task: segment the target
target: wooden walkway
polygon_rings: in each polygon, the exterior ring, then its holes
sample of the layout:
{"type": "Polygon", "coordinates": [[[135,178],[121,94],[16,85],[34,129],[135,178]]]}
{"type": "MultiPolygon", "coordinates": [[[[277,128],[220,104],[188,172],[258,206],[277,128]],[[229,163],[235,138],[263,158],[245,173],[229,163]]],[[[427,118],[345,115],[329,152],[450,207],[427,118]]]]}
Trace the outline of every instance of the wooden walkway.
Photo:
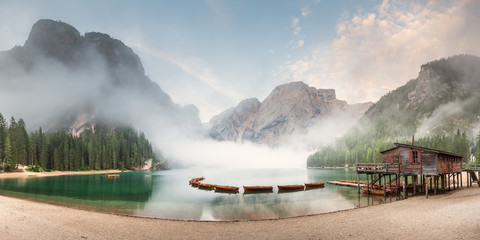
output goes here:
{"type": "MultiPolygon", "coordinates": [[[[339,181],[330,181],[326,183],[330,184],[344,186],[354,187],[357,188],[358,186],[358,184],[356,183],[341,182],[339,181]]],[[[362,187],[366,186],[365,184],[361,183],[360,182],[360,187],[362,187]]]]}

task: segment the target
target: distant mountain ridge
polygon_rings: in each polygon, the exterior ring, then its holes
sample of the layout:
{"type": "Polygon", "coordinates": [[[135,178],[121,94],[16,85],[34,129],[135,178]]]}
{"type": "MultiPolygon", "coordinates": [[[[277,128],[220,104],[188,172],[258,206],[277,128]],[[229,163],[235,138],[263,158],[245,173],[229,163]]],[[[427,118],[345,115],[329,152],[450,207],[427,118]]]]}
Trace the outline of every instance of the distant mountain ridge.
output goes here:
{"type": "MultiPolygon", "coordinates": [[[[22,88],[21,84],[29,84],[39,88],[31,90],[40,96],[39,104],[47,108],[58,103],[58,107],[45,114],[52,114],[51,118],[46,117],[40,124],[49,129],[69,129],[69,132],[75,135],[87,130],[94,130],[95,123],[99,121],[117,124],[136,125],[134,123],[150,117],[152,113],[161,118],[156,121],[166,124],[176,124],[200,129],[201,125],[198,115],[198,111],[195,106],[180,107],[171,100],[170,96],[161,90],[159,86],[147,77],[140,59],[132,50],[119,40],[112,38],[106,34],[94,32],[87,33],[83,36],[72,26],[65,23],[46,19],[42,19],[34,24],[28,38],[23,46],[17,46],[8,51],[0,52],[0,84],[8,87],[22,88]],[[51,90],[40,85],[41,81],[53,85],[51,90]],[[56,98],[56,94],[64,97],[56,102],[48,99],[56,98]],[[41,96],[39,91],[45,91],[53,96],[41,96]],[[68,91],[72,92],[71,98],[68,97],[68,91]],[[56,89],[56,85],[61,86],[56,89]]],[[[29,108],[29,104],[18,108],[29,108]]]]}
{"type": "Polygon", "coordinates": [[[329,146],[322,147],[308,158],[307,166],[341,166],[357,162],[381,162],[380,151],[392,147],[393,142],[406,142],[411,143],[412,135],[415,135],[416,143],[424,146],[458,153],[464,156],[464,161],[469,160],[473,148],[477,145],[475,140],[479,133],[480,127],[480,58],[472,55],[457,55],[452,57],[436,60],[422,65],[417,78],[410,80],[404,85],[386,94],[370,107],[365,114],[349,132],[329,146]]]}
{"type": "Polygon", "coordinates": [[[480,121],[480,77],[480,58],[472,55],[458,55],[445,59],[441,59],[422,65],[418,77],[408,82],[403,86],[385,95],[366,112],[365,118],[376,122],[383,121],[393,122],[407,130],[404,134],[409,135],[415,134],[423,136],[431,134],[453,134],[459,129],[466,131],[471,137],[480,121]]]}
{"type": "Polygon", "coordinates": [[[247,141],[274,146],[278,146],[288,141],[289,137],[296,134],[306,133],[308,129],[323,119],[330,118],[334,118],[338,115],[348,116],[353,123],[370,107],[372,103],[368,103],[349,105],[345,101],[336,99],[335,89],[315,89],[302,82],[293,82],[278,86],[261,102],[255,98],[244,100],[235,107],[231,108],[212,118],[209,123],[210,129],[210,134],[214,139],[241,142],[247,141]]]}

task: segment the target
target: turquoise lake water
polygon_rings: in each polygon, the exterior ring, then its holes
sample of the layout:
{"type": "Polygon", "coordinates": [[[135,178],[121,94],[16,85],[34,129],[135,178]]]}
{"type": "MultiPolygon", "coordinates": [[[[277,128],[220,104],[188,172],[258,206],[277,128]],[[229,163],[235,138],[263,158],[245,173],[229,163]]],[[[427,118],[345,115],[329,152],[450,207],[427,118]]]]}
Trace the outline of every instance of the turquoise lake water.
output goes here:
{"type": "Polygon", "coordinates": [[[119,178],[105,178],[105,175],[87,175],[16,179],[0,179],[0,194],[38,201],[84,209],[146,217],[176,219],[225,221],[236,220],[274,219],[330,212],[395,201],[396,197],[369,196],[358,193],[356,188],[326,184],[324,188],[313,189],[305,191],[291,192],[278,192],[276,185],[301,184],[309,182],[325,182],[335,180],[356,180],[357,176],[355,170],[335,169],[243,169],[239,170],[225,169],[209,170],[190,169],[147,172],[139,172],[121,173],[119,178]],[[241,187],[239,193],[235,194],[221,193],[191,187],[188,182],[192,177],[205,177],[204,183],[239,186],[246,185],[270,185],[275,187],[272,193],[245,194],[241,187]]]}

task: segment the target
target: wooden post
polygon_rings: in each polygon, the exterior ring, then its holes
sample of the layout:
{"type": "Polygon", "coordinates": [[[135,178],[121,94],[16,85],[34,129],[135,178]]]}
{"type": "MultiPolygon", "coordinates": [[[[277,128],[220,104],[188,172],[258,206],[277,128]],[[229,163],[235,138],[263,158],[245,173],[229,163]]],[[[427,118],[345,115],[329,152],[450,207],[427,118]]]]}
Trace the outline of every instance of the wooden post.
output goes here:
{"type": "Polygon", "coordinates": [[[453,189],[454,191],[456,188],[456,183],[455,178],[456,176],[455,175],[457,174],[453,173],[452,173],[451,177],[452,175],[453,189]]]}
{"type": "Polygon", "coordinates": [[[439,176],[438,175],[434,177],[434,185],[435,183],[434,190],[434,194],[437,195],[437,194],[439,179],[438,180],[439,176]]]}
{"type": "Polygon", "coordinates": [[[448,191],[451,191],[451,185],[450,178],[450,174],[447,174],[448,180],[448,191]]]}
{"type": "Polygon", "coordinates": [[[358,194],[360,194],[360,184],[359,177],[359,173],[357,170],[357,182],[358,194]]]}
{"type": "Polygon", "coordinates": [[[425,185],[426,187],[425,182],[425,177],[422,173],[422,175],[420,175],[420,179],[421,185],[420,192],[426,191],[425,190],[425,185]]]}
{"type": "Polygon", "coordinates": [[[387,176],[383,175],[384,184],[383,188],[384,186],[384,196],[386,196],[386,190],[387,186],[386,181],[386,177],[387,176]]]}
{"type": "MultiPolygon", "coordinates": [[[[427,184],[425,185],[426,191],[425,190],[426,199],[428,199],[428,180],[424,182],[427,184]]],[[[430,179],[431,181],[431,178],[430,179]]]]}
{"type": "Polygon", "coordinates": [[[413,195],[416,195],[416,191],[417,179],[417,175],[413,175],[412,177],[413,191],[413,195]]]}
{"type": "Polygon", "coordinates": [[[441,183],[442,187],[442,194],[444,194],[446,189],[444,188],[446,188],[445,184],[446,186],[445,182],[446,178],[446,174],[443,174],[441,175],[442,179],[442,185],[441,183]]]}
{"type": "Polygon", "coordinates": [[[389,179],[389,188],[392,189],[391,184],[391,174],[388,175],[389,179]]]}
{"type": "Polygon", "coordinates": [[[406,177],[408,176],[403,175],[403,183],[404,181],[403,186],[403,190],[405,200],[407,197],[407,190],[406,192],[407,188],[407,179],[406,177]]]}
{"type": "Polygon", "coordinates": [[[467,174],[467,184],[466,182],[468,188],[469,187],[471,186],[470,179],[470,175],[468,171],[466,172],[467,174]]]}
{"type": "MultiPolygon", "coordinates": [[[[432,190],[432,178],[430,176],[430,189],[429,190],[432,190]]],[[[428,191],[428,189],[426,190],[428,191]]],[[[435,177],[435,176],[434,175],[434,177],[435,177]]]]}
{"type": "Polygon", "coordinates": [[[461,182],[461,173],[463,172],[459,172],[459,174],[457,171],[457,188],[460,188],[461,182]]]}
{"type": "Polygon", "coordinates": [[[367,193],[369,196],[370,192],[370,188],[369,184],[370,186],[369,179],[369,174],[368,173],[366,174],[367,180],[367,193]]]}

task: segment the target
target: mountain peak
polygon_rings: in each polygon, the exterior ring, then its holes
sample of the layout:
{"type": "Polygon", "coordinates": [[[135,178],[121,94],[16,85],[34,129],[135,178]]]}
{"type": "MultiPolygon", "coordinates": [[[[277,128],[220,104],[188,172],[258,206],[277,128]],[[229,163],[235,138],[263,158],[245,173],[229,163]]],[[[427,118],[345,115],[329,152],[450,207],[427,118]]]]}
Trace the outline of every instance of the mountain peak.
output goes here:
{"type": "Polygon", "coordinates": [[[210,122],[211,128],[210,132],[211,136],[217,139],[227,140],[240,142],[245,141],[249,141],[266,144],[272,146],[278,146],[287,142],[289,137],[295,134],[303,134],[311,127],[319,123],[319,121],[329,118],[342,115],[348,115],[353,123],[364,113],[371,103],[352,105],[348,105],[345,101],[337,100],[334,89],[317,89],[302,82],[292,82],[277,86],[261,103],[256,99],[248,99],[243,101],[236,106],[214,117],[210,122]]]}
{"type": "Polygon", "coordinates": [[[55,21],[47,19],[43,19],[38,21],[33,25],[28,38],[24,46],[28,50],[26,51],[37,52],[49,56],[58,58],[62,62],[70,63],[78,58],[78,56],[83,46],[83,41],[81,35],[75,28],[68,24],[59,21],[55,21]]]}

